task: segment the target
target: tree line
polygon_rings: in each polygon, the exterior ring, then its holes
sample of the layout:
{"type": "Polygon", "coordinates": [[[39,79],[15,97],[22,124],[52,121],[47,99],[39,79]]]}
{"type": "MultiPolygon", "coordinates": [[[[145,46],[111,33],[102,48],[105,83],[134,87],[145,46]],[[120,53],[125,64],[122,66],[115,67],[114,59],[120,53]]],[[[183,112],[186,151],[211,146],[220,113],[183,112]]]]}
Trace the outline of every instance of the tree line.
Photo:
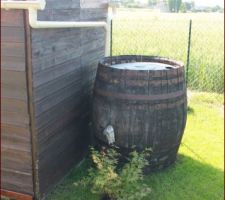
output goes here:
{"type": "MultiPolygon", "coordinates": [[[[178,12],[199,11],[195,8],[195,4],[194,1],[190,1],[174,0],[148,0],[146,6],[152,8],[153,8],[160,4],[162,5],[162,4],[167,7],[169,12],[173,12],[177,13],[178,12]]],[[[119,2],[125,7],[141,7],[140,5],[140,1],[138,0],[114,0],[115,2],[119,2]]],[[[224,11],[222,10],[224,9],[219,6],[215,6],[211,8],[206,8],[200,11],[214,12],[224,11]]]]}

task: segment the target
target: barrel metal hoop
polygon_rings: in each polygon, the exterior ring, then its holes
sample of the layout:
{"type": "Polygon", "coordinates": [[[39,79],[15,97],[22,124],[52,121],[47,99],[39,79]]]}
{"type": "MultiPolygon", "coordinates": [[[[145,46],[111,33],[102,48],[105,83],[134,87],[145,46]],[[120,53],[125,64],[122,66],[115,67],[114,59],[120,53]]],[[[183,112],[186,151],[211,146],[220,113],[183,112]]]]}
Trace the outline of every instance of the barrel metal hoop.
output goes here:
{"type": "Polygon", "coordinates": [[[175,92],[163,94],[151,95],[144,95],[132,94],[128,94],[113,92],[104,91],[98,88],[94,90],[95,93],[101,96],[111,97],[119,99],[128,100],[140,100],[146,101],[146,100],[150,101],[161,100],[165,100],[178,97],[180,96],[184,96],[185,95],[185,91],[182,90],[175,92]]]}

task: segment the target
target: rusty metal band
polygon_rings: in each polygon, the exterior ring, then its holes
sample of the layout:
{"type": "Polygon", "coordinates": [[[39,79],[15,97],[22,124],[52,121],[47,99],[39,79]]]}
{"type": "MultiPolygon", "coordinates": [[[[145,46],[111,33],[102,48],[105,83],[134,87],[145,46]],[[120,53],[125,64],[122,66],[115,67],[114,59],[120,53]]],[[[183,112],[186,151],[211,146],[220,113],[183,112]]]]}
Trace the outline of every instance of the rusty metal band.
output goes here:
{"type": "Polygon", "coordinates": [[[100,89],[96,89],[94,90],[95,94],[105,97],[111,97],[124,100],[133,100],[148,101],[161,100],[165,100],[180,97],[185,95],[185,91],[183,90],[171,93],[160,94],[154,95],[147,95],[129,94],[113,92],[104,91],[100,89]]]}

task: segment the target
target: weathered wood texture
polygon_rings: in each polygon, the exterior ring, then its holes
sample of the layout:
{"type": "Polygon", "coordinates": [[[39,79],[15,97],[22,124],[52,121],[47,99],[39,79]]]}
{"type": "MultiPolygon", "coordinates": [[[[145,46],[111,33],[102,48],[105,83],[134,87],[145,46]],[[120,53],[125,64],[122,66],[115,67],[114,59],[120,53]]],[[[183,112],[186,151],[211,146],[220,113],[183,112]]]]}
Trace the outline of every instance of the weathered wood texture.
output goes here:
{"type": "Polygon", "coordinates": [[[23,200],[33,200],[33,196],[20,193],[6,190],[2,189],[1,190],[1,196],[9,197],[10,199],[23,200]]]}
{"type": "MultiPolygon", "coordinates": [[[[2,77],[1,81],[2,89],[1,105],[2,125],[2,185],[3,189],[15,192],[33,195],[35,190],[40,198],[44,197],[47,192],[51,190],[56,183],[61,180],[82,157],[89,143],[88,128],[89,119],[90,101],[92,94],[92,90],[96,73],[98,60],[104,56],[105,34],[104,28],[77,28],[55,29],[33,29],[28,26],[28,20],[23,11],[1,11],[1,32],[2,36],[1,51],[2,64],[1,69],[2,77]]],[[[61,21],[106,21],[107,5],[105,0],[94,1],[66,0],[47,0],[46,9],[38,12],[38,20],[61,21]]]]}
{"type": "Polygon", "coordinates": [[[80,4],[81,8],[95,8],[93,9],[100,8],[106,8],[108,5],[108,0],[80,0],[80,4]]]}
{"type": "Polygon", "coordinates": [[[29,124],[30,122],[28,108],[26,68],[25,47],[24,16],[23,11],[1,11],[1,79],[1,120],[2,118],[1,125],[1,185],[3,189],[26,194],[33,195],[32,163],[31,148],[31,136],[29,124]]]}
{"type": "Polygon", "coordinates": [[[151,147],[153,151],[150,160],[150,170],[159,169],[167,166],[175,161],[177,152],[182,138],[186,122],[187,108],[186,89],[184,77],[184,67],[180,64],[170,60],[156,57],[140,56],[120,56],[106,59],[99,64],[94,90],[93,113],[93,121],[95,134],[100,140],[105,141],[103,134],[103,130],[110,124],[114,127],[116,143],[115,144],[124,149],[128,149],[135,145],[140,151],[147,147],[151,147]],[[111,60],[113,64],[135,62],[156,62],[170,64],[176,68],[158,70],[139,70],[119,69],[110,67],[111,60]]]}
{"type": "MultiPolygon", "coordinates": [[[[97,64],[99,59],[104,56],[105,34],[104,28],[69,28],[65,29],[31,29],[32,53],[33,89],[34,99],[35,119],[37,134],[37,147],[39,168],[38,172],[39,178],[39,182],[40,196],[43,197],[61,178],[65,176],[74,164],[80,160],[88,145],[88,121],[91,93],[97,68],[97,64]]],[[[50,0],[46,0],[46,10],[38,12],[38,19],[54,21],[56,20],[65,21],[101,21],[106,19],[106,14],[107,10],[104,2],[100,1],[96,1],[94,6],[81,8],[80,0],[75,0],[71,1],[65,0],[56,1],[50,0]]]]}

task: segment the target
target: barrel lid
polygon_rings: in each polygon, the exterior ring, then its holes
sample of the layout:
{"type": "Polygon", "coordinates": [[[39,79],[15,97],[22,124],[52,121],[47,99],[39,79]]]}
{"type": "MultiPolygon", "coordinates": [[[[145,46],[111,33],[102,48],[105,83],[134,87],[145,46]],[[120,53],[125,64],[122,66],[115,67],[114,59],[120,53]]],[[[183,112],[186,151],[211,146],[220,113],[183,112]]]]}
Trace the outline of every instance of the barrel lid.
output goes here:
{"type": "Polygon", "coordinates": [[[110,67],[119,69],[130,70],[168,70],[176,68],[175,66],[167,64],[156,62],[135,62],[133,63],[125,63],[110,65],[110,67]]]}

